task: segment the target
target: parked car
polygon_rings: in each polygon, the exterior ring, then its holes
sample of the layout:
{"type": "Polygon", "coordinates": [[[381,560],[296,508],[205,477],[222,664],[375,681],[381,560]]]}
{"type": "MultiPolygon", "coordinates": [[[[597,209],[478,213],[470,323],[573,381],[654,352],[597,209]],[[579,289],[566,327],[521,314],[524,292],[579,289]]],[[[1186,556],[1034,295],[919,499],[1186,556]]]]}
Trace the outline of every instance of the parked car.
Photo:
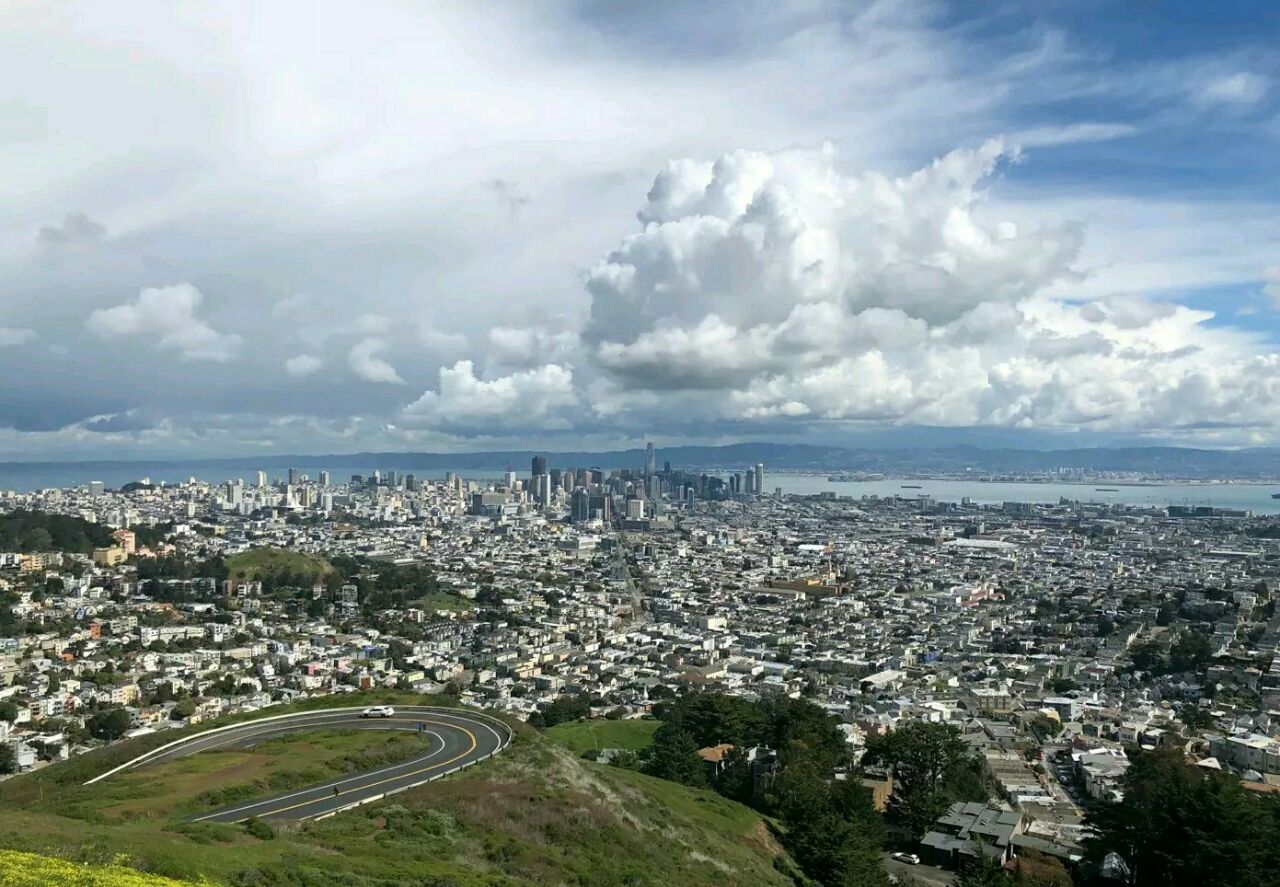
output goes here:
{"type": "Polygon", "coordinates": [[[911,865],[918,865],[921,861],[919,856],[913,853],[897,852],[893,852],[890,857],[899,862],[911,865]]]}
{"type": "Polygon", "coordinates": [[[360,715],[361,718],[389,718],[394,716],[396,710],[391,706],[373,706],[363,710],[360,715]]]}

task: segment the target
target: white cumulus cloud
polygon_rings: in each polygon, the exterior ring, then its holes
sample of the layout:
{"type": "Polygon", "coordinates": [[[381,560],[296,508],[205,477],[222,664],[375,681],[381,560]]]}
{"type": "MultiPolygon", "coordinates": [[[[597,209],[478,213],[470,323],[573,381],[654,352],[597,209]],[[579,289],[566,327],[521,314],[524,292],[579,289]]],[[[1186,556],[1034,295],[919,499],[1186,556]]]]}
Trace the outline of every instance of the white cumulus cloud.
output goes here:
{"type": "Polygon", "coordinates": [[[402,411],[406,419],[432,426],[472,429],[523,427],[550,428],[567,427],[571,418],[569,412],[578,402],[571,369],[551,364],[488,380],[478,378],[471,360],[459,360],[452,368],[442,367],[439,372],[439,391],[428,391],[402,411]]]}
{"type": "Polygon", "coordinates": [[[26,343],[37,338],[36,332],[28,328],[13,328],[0,326],[0,347],[9,347],[26,343]]]}
{"type": "Polygon", "coordinates": [[[352,371],[360,378],[370,382],[396,384],[404,384],[404,380],[390,363],[380,355],[388,346],[384,340],[371,337],[363,339],[353,346],[348,355],[348,364],[352,371]]]}
{"type": "Polygon", "coordinates": [[[159,348],[179,351],[183,360],[225,362],[235,357],[241,343],[241,336],[218,332],[196,315],[204,296],[188,282],[175,285],[143,289],[136,300],[93,312],[86,323],[90,331],[104,338],[143,336],[154,339],[159,348]]]}
{"type": "Polygon", "coordinates": [[[301,354],[286,360],[284,365],[287,373],[290,377],[301,378],[314,374],[322,367],[323,363],[317,356],[306,354],[301,354]]]}

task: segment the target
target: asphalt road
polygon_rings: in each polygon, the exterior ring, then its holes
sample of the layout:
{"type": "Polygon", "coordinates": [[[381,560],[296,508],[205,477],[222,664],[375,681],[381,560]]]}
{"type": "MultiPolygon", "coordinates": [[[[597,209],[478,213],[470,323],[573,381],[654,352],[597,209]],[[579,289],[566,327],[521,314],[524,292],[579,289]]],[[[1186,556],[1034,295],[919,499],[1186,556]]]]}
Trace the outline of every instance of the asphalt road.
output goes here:
{"type": "Polygon", "coordinates": [[[885,867],[891,877],[897,879],[894,883],[912,883],[934,887],[951,887],[955,881],[954,875],[947,871],[922,864],[914,865],[903,863],[893,860],[889,854],[885,853],[883,857],[885,867]]]}
{"type": "Polygon", "coordinates": [[[394,718],[360,719],[358,709],[305,712],[253,721],[203,734],[198,734],[135,759],[119,769],[131,769],[174,760],[209,750],[248,748],[267,739],[313,730],[350,729],[400,730],[418,733],[420,722],[423,726],[424,754],[402,763],[253,801],[236,803],[192,818],[198,821],[239,822],[252,817],[281,820],[305,820],[323,817],[422,784],[496,754],[508,744],[511,735],[502,723],[470,711],[420,707],[397,707],[394,718]]]}

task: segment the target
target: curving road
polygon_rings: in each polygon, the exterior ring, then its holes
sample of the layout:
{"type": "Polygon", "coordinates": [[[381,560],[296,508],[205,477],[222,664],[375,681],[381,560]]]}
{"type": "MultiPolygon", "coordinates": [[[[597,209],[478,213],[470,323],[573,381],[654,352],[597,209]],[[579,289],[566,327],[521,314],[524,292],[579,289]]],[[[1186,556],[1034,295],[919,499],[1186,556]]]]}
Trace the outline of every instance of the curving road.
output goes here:
{"type": "Polygon", "coordinates": [[[207,750],[245,748],[276,737],[317,729],[370,729],[421,732],[424,737],[424,754],[404,762],[266,798],[230,805],[192,818],[198,821],[239,822],[252,817],[282,820],[307,820],[320,818],[412,788],[485,759],[501,751],[511,740],[511,730],[498,719],[467,710],[397,705],[395,717],[382,719],[360,719],[361,708],[333,709],[274,716],[199,733],[165,745],[95,778],[92,783],[121,771],[182,758],[207,750]]]}

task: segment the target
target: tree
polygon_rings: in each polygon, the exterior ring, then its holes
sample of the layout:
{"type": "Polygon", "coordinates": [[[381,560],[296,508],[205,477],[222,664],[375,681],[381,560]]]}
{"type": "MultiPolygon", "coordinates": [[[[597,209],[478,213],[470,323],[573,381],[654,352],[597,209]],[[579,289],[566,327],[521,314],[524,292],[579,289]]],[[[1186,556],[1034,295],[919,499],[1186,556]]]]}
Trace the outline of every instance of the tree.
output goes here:
{"type": "Polygon", "coordinates": [[[0,721],[5,721],[11,724],[16,722],[19,710],[17,704],[10,700],[0,700],[0,721]]]}
{"type": "Polygon", "coordinates": [[[97,712],[89,718],[87,725],[90,734],[96,738],[112,741],[121,738],[130,727],[132,723],[131,717],[125,709],[117,707],[97,712]]]}
{"type": "Polygon", "coordinates": [[[1212,647],[1208,636],[1195,631],[1183,631],[1170,648],[1168,660],[1168,670],[1174,674],[1191,671],[1198,671],[1205,666],[1212,654],[1212,647]]]}
{"type": "Polygon", "coordinates": [[[828,782],[819,767],[810,762],[797,762],[783,771],[771,790],[772,804],[785,828],[784,844],[806,875],[824,885],[870,886],[889,883],[881,859],[883,828],[867,793],[855,781],[828,782]]]}
{"type": "Polygon", "coordinates": [[[1244,790],[1238,779],[1228,773],[1190,766],[1177,748],[1136,754],[1124,779],[1122,801],[1097,805],[1091,809],[1085,822],[1095,830],[1095,837],[1086,843],[1087,856],[1096,864],[1109,852],[1117,852],[1129,865],[1136,887],[1171,884],[1194,884],[1200,887],[1261,887],[1275,883],[1275,873],[1280,867],[1280,797],[1244,790]]]}
{"type": "Polygon", "coordinates": [[[1018,854],[1014,869],[1017,887],[1073,887],[1073,880],[1060,860],[1031,849],[1024,849],[1018,854]]]}
{"type": "Polygon", "coordinates": [[[1177,710],[1178,717],[1189,730],[1202,730],[1214,728],[1216,721],[1211,711],[1196,704],[1187,703],[1179,706],[1177,710]]]}
{"type": "Polygon", "coordinates": [[[863,763],[887,765],[894,778],[894,791],[889,803],[889,813],[917,836],[923,835],[932,824],[954,801],[964,799],[985,800],[986,796],[976,775],[977,765],[958,730],[951,725],[923,722],[911,722],[889,733],[868,738],[863,763]],[[979,797],[967,797],[979,793],[979,797]]]}
{"type": "Polygon", "coordinates": [[[170,718],[173,720],[181,720],[189,717],[195,713],[196,705],[194,701],[188,698],[177,702],[170,711],[170,718]]]}
{"type": "Polygon", "coordinates": [[[0,774],[10,774],[16,772],[18,767],[16,754],[12,746],[6,743],[0,744],[0,774]]]}
{"type": "Polygon", "coordinates": [[[697,753],[699,747],[690,733],[672,724],[665,724],[655,732],[653,743],[645,750],[643,771],[650,775],[693,786],[706,785],[706,765],[697,753]]]}
{"type": "Polygon", "coordinates": [[[956,881],[956,887],[1002,887],[1002,885],[1010,885],[1010,880],[1000,865],[986,856],[978,856],[961,872],[956,881]]]}

